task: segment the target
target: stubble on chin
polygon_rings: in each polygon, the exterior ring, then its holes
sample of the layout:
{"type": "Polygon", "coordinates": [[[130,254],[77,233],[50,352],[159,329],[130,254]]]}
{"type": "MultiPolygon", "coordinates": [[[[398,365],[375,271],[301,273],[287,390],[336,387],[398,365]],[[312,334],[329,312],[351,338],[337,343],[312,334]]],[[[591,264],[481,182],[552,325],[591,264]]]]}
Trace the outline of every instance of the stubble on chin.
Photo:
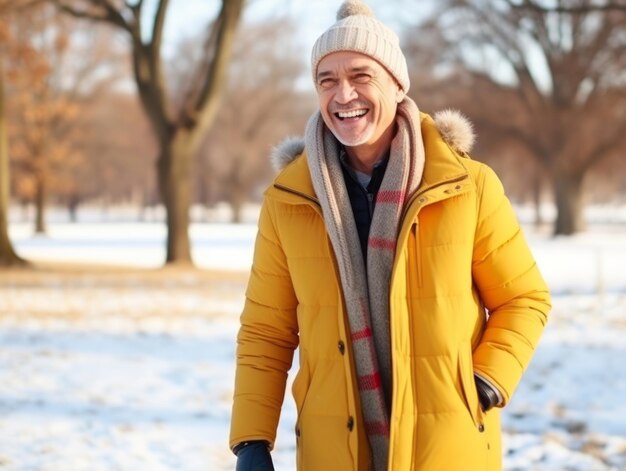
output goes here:
{"type": "Polygon", "coordinates": [[[372,136],[374,131],[370,126],[361,134],[352,138],[342,137],[340,133],[335,131],[332,127],[328,126],[331,131],[337,140],[343,145],[347,147],[356,147],[365,144],[370,140],[372,136]]]}

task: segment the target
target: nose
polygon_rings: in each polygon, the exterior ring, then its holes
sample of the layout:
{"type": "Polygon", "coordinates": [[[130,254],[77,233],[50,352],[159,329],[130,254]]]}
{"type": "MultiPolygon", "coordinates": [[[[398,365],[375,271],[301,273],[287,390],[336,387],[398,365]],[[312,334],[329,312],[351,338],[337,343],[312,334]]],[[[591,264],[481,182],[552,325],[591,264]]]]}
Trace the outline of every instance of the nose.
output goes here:
{"type": "Polygon", "coordinates": [[[355,87],[347,80],[343,80],[339,82],[337,92],[335,96],[335,101],[340,104],[346,104],[352,101],[358,97],[355,87]]]}

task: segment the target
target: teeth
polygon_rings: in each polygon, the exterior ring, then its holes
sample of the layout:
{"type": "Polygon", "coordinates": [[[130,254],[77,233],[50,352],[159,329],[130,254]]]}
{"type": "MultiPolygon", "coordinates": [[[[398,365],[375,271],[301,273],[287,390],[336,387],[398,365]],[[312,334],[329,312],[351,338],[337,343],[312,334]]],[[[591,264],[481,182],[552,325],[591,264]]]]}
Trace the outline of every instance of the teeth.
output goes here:
{"type": "Polygon", "coordinates": [[[355,111],[342,112],[338,112],[337,115],[342,119],[359,117],[365,115],[367,112],[367,110],[353,110],[355,111]]]}

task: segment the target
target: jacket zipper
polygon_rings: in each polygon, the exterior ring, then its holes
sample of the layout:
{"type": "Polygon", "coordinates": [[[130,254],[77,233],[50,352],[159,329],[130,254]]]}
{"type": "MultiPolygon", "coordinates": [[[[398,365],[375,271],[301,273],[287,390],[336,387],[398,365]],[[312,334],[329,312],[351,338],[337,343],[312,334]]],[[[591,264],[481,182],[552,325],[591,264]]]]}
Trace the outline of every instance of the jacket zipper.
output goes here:
{"type": "MultiPolygon", "coordinates": [[[[402,212],[400,220],[400,228],[404,223],[405,219],[409,209],[411,207],[415,200],[428,192],[445,185],[456,183],[464,180],[468,178],[467,173],[466,175],[449,180],[441,182],[415,193],[409,200],[402,212]]],[[[418,279],[417,281],[419,287],[422,283],[421,265],[420,260],[417,260],[417,254],[416,253],[416,258],[418,265],[418,279]]],[[[415,222],[415,230],[416,244],[419,236],[420,226],[419,228],[419,223],[415,222]]],[[[396,373],[393,369],[393,384],[396,385],[396,373]]],[[[393,335],[393,326],[390,321],[390,330],[393,335]]],[[[392,400],[392,408],[396,401],[395,396],[392,400]]],[[[411,322],[409,322],[409,330],[413,327],[411,322]]],[[[394,386],[394,396],[397,390],[394,386]]],[[[390,456],[390,463],[394,462],[390,456]]],[[[415,441],[413,445],[415,449],[415,441]]]]}
{"type": "MultiPolygon", "coordinates": [[[[442,186],[462,181],[468,178],[468,174],[449,180],[441,182],[432,186],[425,188],[421,191],[415,194],[409,199],[408,203],[403,210],[400,221],[404,221],[409,209],[416,199],[424,194],[442,186]]],[[[300,192],[291,188],[275,183],[274,187],[281,190],[303,198],[321,208],[321,205],[318,199],[302,192],[300,192]]],[[[335,264],[336,271],[338,267],[335,264]]],[[[392,403],[396,401],[392,401],[392,403]]]]}

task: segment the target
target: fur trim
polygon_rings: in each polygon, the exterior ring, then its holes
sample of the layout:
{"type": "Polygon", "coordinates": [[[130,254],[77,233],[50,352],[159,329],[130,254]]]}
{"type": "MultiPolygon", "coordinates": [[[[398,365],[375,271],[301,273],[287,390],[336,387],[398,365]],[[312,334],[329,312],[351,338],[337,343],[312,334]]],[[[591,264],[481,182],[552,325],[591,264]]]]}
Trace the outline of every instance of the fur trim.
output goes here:
{"type": "Polygon", "coordinates": [[[472,123],[462,114],[456,110],[448,109],[435,113],[434,120],[438,130],[445,142],[456,151],[462,154],[466,154],[470,152],[475,141],[475,135],[472,123]]]}
{"type": "MultiPolygon", "coordinates": [[[[476,137],[474,132],[472,123],[463,114],[456,110],[449,109],[438,112],[434,115],[434,120],[437,128],[443,139],[452,149],[461,154],[468,154],[472,148],[476,137]]],[[[304,151],[304,139],[300,137],[289,137],[273,148],[270,158],[273,167],[277,172],[283,169],[304,151]]]]}
{"type": "Polygon", "coordinates": [[[276,171],[280,171],[285,167],[304,151],[305,144],[303,138],[291,136],[287,138],[273,148],[270,155],[270,159],[273,167],[276,171]]]}

